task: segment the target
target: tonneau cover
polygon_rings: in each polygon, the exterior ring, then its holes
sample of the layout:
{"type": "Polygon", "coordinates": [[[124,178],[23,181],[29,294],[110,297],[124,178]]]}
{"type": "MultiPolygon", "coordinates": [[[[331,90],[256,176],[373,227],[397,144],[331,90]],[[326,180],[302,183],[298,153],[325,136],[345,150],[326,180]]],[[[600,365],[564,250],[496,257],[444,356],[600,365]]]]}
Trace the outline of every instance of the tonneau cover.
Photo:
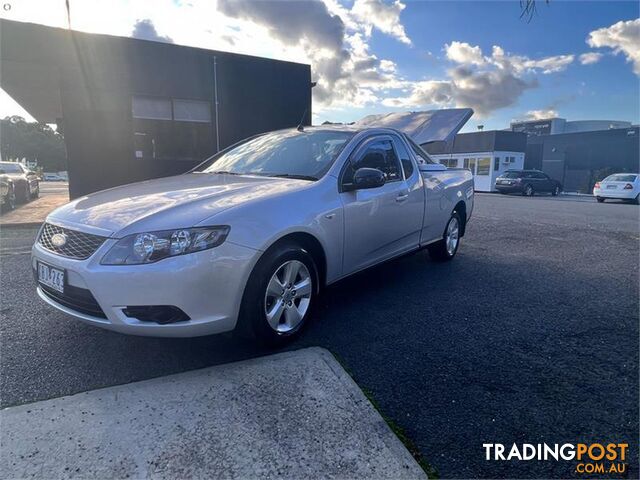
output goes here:
{"type": "Polygon", "coordinates": [[[391,128],[401,131],[410,137],[418,144],[422,144],[439,141],[449,142],[472,116],[474,112],[469,108],[459,108],[414,112],[400,112],[367,116],[355,123],[356,127],[371,128],[375,127],[386,128],[391,128]]]}

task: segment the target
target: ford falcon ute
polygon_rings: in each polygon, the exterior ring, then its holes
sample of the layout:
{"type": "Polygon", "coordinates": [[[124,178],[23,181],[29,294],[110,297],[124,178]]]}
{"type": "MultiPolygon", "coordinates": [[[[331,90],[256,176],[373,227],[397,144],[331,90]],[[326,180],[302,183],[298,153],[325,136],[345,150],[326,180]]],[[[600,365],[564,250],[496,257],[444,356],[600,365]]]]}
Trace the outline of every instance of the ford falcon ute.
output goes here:
{"type": "Polygon", "coordinates": [[[174,337],[200,336],[235,330],[266,344],[279,345],[297,336],[308,321],[319,291],[325,286],[384,261],[424,248],[439,262],[455,257],[473,210],[473,176],[465,169],[449,169],[432,161],[418,143],[449,139],[473,113],[464,108],[443,113],[423,112],[368,118],[354,125],[335,127],[300,127],[257,135],[218,153],[187,174],[116,187],[79,198],[51,212],[39,232],[32,250],[32,264],[39,297],[50,305],[89,324],[127,334],[174,337]]]}

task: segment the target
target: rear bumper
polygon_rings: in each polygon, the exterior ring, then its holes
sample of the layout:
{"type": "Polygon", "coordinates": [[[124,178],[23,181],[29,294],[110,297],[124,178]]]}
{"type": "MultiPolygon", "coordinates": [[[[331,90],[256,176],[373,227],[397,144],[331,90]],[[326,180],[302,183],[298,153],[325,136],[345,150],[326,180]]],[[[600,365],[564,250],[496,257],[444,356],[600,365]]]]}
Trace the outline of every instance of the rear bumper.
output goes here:
{"type": "Polygon", "coordinates": [[[609,191],[606,189],[594,189],[592,194],[596,197],[615,199],[625,199],[630,200],[635,199],[638,194],[635,190],[613,190],[609,191]]]}
{"type": "Polygon", "coordinates": [[[505,193],[520,193],[523,191],[523,187],[520,185],[499,185],[498,184],[494,185],[494,187],[498,192],[505,193]]]}

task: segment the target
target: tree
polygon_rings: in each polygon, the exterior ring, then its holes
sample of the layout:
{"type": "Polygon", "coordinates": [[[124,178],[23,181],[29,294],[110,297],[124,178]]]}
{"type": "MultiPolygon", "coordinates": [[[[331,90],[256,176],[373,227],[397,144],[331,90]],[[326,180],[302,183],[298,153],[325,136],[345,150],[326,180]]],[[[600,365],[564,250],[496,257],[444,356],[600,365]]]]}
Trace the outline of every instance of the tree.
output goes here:
{"type": "Polygon", "coordinates": [[[67,157],[63,136],[44,123],[28,122],[20,116],[10,116],[0,120],[0,155],[3,160],[20,160],[25,159],[30,162],[34,162],[45,171],[59,171],[66,170],[67,157]]]}

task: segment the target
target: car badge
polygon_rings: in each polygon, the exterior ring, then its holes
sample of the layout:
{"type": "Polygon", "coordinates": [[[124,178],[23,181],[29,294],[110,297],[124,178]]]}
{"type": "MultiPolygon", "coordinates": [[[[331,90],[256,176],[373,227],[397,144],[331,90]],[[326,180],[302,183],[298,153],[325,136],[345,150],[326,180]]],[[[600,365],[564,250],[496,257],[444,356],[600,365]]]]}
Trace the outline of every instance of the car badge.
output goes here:
{"type": "Polygon", "coordinates": [[[65,234],[61,233],[55,233],[51,238],[51,243],[56,247],[60,247],[64,246],[67,242],[67,237],[65,234]]]}

